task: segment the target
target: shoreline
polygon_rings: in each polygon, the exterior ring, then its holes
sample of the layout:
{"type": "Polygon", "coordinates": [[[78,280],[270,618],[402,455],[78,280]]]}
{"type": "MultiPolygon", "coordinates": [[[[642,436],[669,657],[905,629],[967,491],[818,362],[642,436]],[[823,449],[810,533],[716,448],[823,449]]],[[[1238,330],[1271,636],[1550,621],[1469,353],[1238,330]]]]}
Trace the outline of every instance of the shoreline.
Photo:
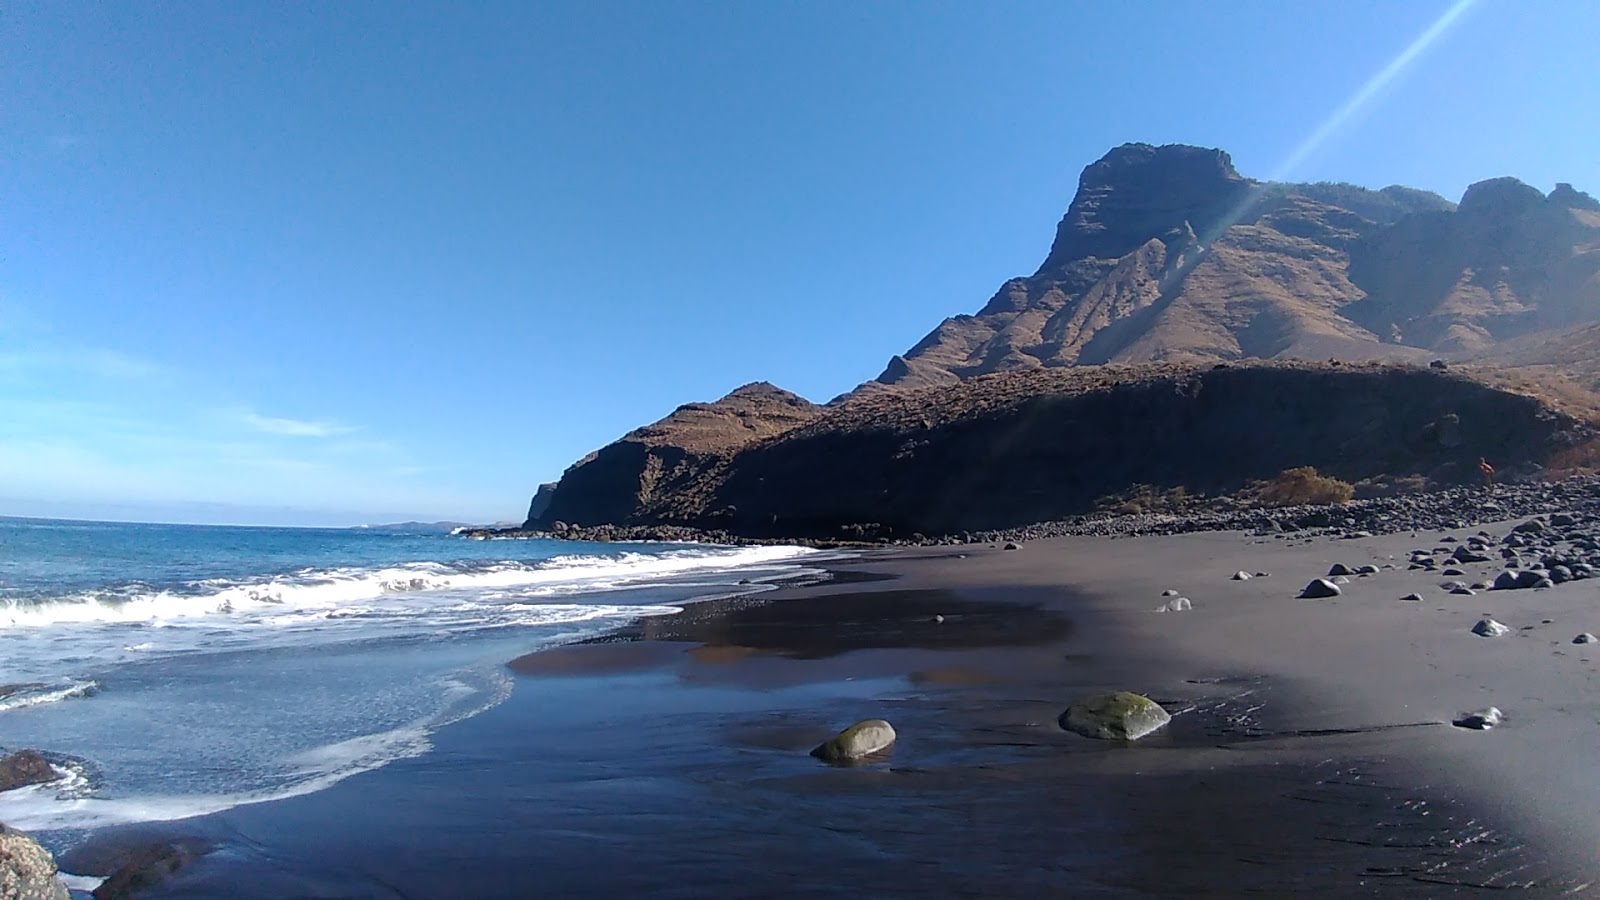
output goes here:
{"type": "Polygon", "coordinates": [[[1064,519],[1007,527],[969,530],[940,535],[898,532],[891,526],[839,525],[845,536],[823,536],[813,533],[746,533],[693,524],[577,525],[559,522],[546,527],[473,528],[458,534],[470,540],[566,540],[604,543],[634,541],[711,544],[720,546],[783,545],[846,550],[926,546],[962,546],[1078,536],[1131,537],[1225,531],[1280,532],[1342,535],[1358,531],[1382,535],[1407,531],[1466,527],[1470,521],[1509,520],[1536,515],[1555,505],[1581,506],[1600,515],[1600,475],[1579,475],[1555,481],[1527,480],[1484,486],[1450,486],[1432,490],[1359,498],[1340,505],[1317,504],[1266,506],[1242,502],[1232,497],[1192,498],[1178,508],[1158,511],[1086,513],[1064,519]]]}
{"type": "Polygon", "coordinates": [[[329,882],[314,873],[354,865],[378,882],[434,893],[448,887],[424,866],[391,858],[420,851],[354,811],[423,796],[429,822],[499,843],[487,848],[448,837],[424,859],[462,858],[489,875],[472,896],[518,896],[511,873],[532,871],[575,894],[659,890],[694,862],[701,894],[732,895],[751,884],[778,893],[917,890],[938,895],[995,889],[1114,896],[1251,890],[1333,896],[1524,886],[1541,896],[1586,888],[1600,800],[1586,752],[1599,710],[1526,632],[1488,643],[1466,631],[1487,604],[1515,627],[1600,631],[1590,600],[1600,581],[1458,599],[1437,589],[1438,574],[1403,569],[1410,547],[1436,544],[1437,533],[1353,539],[1215,532],[1134,539],[1080,537],[1031,542],[1014,552],[980,547],[879,550],[815,563],[840,575],[828,581],[688,604],[680,614],[643,618],[605,637],[541,650],[507,663],[518,684],[504,706],[439,732],[434,753],[352,778],[314,795],[158,828],[230,847],[230,836],[321,832],[344,849],[331,852],[309,837],[282,838],[271,863],[220,853],[200,859],[151,896],[199,896],[248,882],[301,893],[329,882]],[[1054,717],[1083,692],[1123,688],[1148,693],[1176,714],[1170,728],[1129,747],[1090,741],[1061,731],[1054,717]],[[902,735],[889,759],[845,771],[818,765],[805,752],[851,720],[887,717],[902,735]],[[1294,600],[1299,587],[1334,562],[1363,563],[1397,566],[1353,582],[1333,601],[1294,600]],[[1449,719],[1488,700],[1505,708],[1508,724],[1487,733],[1456,729],[1449,719]],[[635,870],[588,837],[623,830],[635,870]],[[1154,613],[1164,587],[1194,599],[1190,612],[1154,613]],[[749,854],[778,859],[765,871],[716,846],[719,838],[749,854]],[[1230,582],[1236,569],[1271,571],[1270,577],[1230,582]],[[675,836],[685,827],[705,835],[689,849],[675,836]],[[841,854],[829,872],[800,861],[841,854]],[[1423,604],[1399,601],[1410,589],[1428,592],[1423,604]]]}

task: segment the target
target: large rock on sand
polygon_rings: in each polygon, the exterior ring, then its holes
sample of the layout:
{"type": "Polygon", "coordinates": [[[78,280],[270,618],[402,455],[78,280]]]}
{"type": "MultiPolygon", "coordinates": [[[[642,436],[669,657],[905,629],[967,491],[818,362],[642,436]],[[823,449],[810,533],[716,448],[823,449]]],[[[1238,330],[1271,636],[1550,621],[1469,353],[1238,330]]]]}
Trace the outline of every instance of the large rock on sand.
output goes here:
{"type": "Polygon", "coordinates": [[[54,781],[62,776],[52,768],[46,759],[35,750],[22,750],[0,759],[0,792],[22,787],[54,781]]]}
{"type": "Polygon", "coordinates": [[[65,886],[57,877],[57,867],[52,855],[30,837],[0,823],[0,898],[7,900],[69,900],[69,894],[65,886]]]}
{"type": "Polygon", "coordinates": [[[828,762],[848,762],[881,752],[892,746],[896,739],[896,733],[890,724],[883,720],[864,720],[840,732],[837,736],[814,749],[810,755],[828,762]]]}
{"type": "Polygon", "coordinates": [[[1123,691],[1089,697],[1072,705],[1057,719],[1061,728],[1087,737],[1108,740],[1137,740],[1165,726],[1170,720],[1170,716],[1159,704],[1141,695],[1123,691]]]}
{"type": "Polygon", "coordinates": [[[1341,588],[1335,583],[1325,578],[1311,580],[1299,596],[1304,599],[1320,599],[1340,596],[1341,588]]]}

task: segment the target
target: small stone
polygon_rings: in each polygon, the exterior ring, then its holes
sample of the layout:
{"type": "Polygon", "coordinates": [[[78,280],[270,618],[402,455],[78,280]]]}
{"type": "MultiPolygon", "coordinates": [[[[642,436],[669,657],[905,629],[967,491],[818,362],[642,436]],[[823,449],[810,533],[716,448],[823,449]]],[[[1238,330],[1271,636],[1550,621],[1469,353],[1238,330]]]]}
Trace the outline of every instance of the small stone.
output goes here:
{"type": "Polygon", "coordinates": [[[1520,588],[1518,573],[1519,572],[1508,570],[1500,573],[1493,581],[1493,590],[1511,590],[1520,588]]]}
{"type": "Polygon", "coordinates": [[[1162,592],[1162,597],[1176,597],[1180,595],[1176,590],[1172,589],[1167,589],[1162,592]]]}
{"type": "Polygon", "coordinates": [[[1596,636],[1591,633],[1585,632],[1576,636],[1571,642],[1575,644],[1590,644],[1598,642],[1596,636]]]}
{"type": "Polygon", "coordinates": [[[945,622],[945,617],[942,615],[936,615],[932,618],[934,623],[941,624],[945,622]]]}
{"type": "Polygon", "coordinates": [[[1558,513],[1550,516],[1550,525],[1557,527],[1570,527],[1577,524],[1575,517],[1569,514],[1563,513],[1558,513]]]}
{"type": "Polygon", "coordinates": [[[1465,586],[1464,586],[1450,590],[1450,594],[1456,595],[1473,596],[1476,592],[1472,589],[1465,586]]]}
{"type": "Polygon", "coordinates": [[[1498,637],[1511,633],[1511,628],[1490,618],[1483,618],[1473,626],[1472,632],[1482,637],[1498,637]]]}
{"type": "Polygon", "coordinates": [[[1379,574],[1380,570],[1378,566],[1369,564],[1358,567],[1355,571],[1355,574],[1360,575],[1372,575],[1379,574]]]}
{"type": "Polygon", "coordinates": [[[1342,563],[1335,563],[1330,568],[1327,574],[1329,577],[1342,576],[1347,576],[1354,574],[1352,569],[1342,563]]]}
{"type": "Polygon", "coordinates": [[[1402,601],[1415,602],[1421,602],[1424,600],[1423,596],[1417,593],[1412,593],[1400,598],[1402,601]]]}
{"type": "Polygon", "coordinates": [[[1465,572],[1456,568],[1448,568],[1443,570],[1441,574],[1446,577],[1464,576],[1465,572]]]}
{"type": "Polygon", "coordinates": [[[861,721],[845,729],[832,739],[820,745],[811,752],[812,756],[828,762],[848,762],[881,752],[892,746],[898,736],[887,721],[874,719],[861,721]]]}
{"type": "Polygon", "coordinates": [[[1243,581],[1250,580],[1253,576],[1249,572],[1242,570],[1235,572],[1231,579],[1231,580],[1238,581],[1243,581]]]}
{"type": "Polygon", "coordinates": [[[1452,721],[1455,726],[1468,729],[1481,730],[1488,730],[1502,723],[1503,715],[1499,709],[1491,706],[1483,710],[1465,714],[1452,721]]]}
{"type": "Polygon", "coordinates": [[[1008,551],[1015,551],[1020,549],[1020,546],[1014,542],[1007,542],[1002,549],[1008,551]]]}
{"type": "Polygon", "coordinates": [[[1156,608],[1156,612],[1175,612],[1186,611],[1192,609],[1192,602],[1187,598],[1183,597],[1179,597],[1161,606],[1156,608]]]}
{"type": "Polygon", "coordinates": [[[1299,597],[1306,599],[1319,599],[1337,597],[1342,593],[1341,588],[1333,582],[1326,579],[1313,579],[1303,590],[1299,597]]]}
{"type": "Polygon", "coordinates": [[[1172,718],[1161,706],[1148,698],[1131,692],[1123,691],[1089,697],[1072,705],[1057,720],[1061,728],[1087,737],[1106,740],[1137,740],[1165,726],[1172,718]]]}

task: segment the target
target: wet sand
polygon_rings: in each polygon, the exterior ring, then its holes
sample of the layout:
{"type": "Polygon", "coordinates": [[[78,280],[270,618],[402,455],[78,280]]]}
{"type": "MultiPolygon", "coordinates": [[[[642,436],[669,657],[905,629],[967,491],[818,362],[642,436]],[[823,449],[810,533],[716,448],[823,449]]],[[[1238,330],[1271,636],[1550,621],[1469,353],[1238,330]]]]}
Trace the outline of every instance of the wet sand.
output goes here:
{"type": "Polygon", "coordinates": [[[518,685],[503,706],[437,734],[433,751],[303,797],[161,827],[217,847],[150,896],[830,896],[839,894],[961,896],[1436,896],[1518,888],[1528,897],[1587,893],[1600,847],[1600,701],[1590,652],[1568,643],[1579,631],[1600,631],[1600,583],[1574,582],[1549,590],[1450,596],[1426,573],[1403,571],[1408,549],[1435,546],[1438,535],[1302,542],[1225,533],[1130,539],[1066,538],[1027,544],[1022,550],[888,551],[834,564],[835,582],[695,605],[681,615],[646,619],[613,638],[511,660],[518,685]],[[1055,717],[1079,695],[1108,688],[1143,691],[1175,713],[1170,727],[1134,745],[1092,741],[1061,731],[1055,717]],[[901,733],[887,758],[843,769],[818,763],[806,751],[851,721],[883,717],[901,733]],[[1399,566],[1351,582],[1336,600],[1297,601],[1298,589],[1334,562],[1399,566]],[[1493,703],[1508,714],[1505,726],[1481,733],[1448,724],[1459,713],[1493,703]],[[1518,631],[1489,641],[1467,631],[1487,611],[1518,631]],[[1193,599],[1193,611],[1156,614],[1164,587],[1193,599]],[[1227,578],[1238,568],[1273,574],[1241,583],[1227,578]]]}

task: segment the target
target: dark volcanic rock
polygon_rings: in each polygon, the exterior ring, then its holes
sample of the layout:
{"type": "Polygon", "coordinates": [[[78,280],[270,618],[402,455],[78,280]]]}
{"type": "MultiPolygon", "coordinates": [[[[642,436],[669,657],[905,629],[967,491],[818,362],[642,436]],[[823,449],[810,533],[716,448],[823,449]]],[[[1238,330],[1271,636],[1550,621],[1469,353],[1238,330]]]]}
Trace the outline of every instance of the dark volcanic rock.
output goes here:
{"type": "MultiPolygon", "coordinates": [[[[564,476],[548,515],[562,521],[623,526],[679,526],[746,537],[860,541],[1019,527],[1090,512],[1100,500],[1137,484],[1186,489],[1191,495],[1225,495],[1294,467],[1308,465],[1353,483],[1379,474],[1449,482],[1478,480],[1477,460],[1484,455],[1511,464],[1545,458],[1585,432],[1581,426],[1528,397],[1491,389],[1463,375],[1411,367],[1255,363],[1220,369],[1176,366],[1052,369],[990,376],[935,390],[866,396],[828,409],[806,423],[726,452],[699,454],[663,443],[648,447],[628,438],[564,476]],[[1460,418],[1460,444],[1441,446],[1429,426],[1447,412],[1460,418]],[[639,462],[647,458],[676,460],[670,469],[639,462]]],[[[1347,521],[1326,508],[1295,518],[1294,528],[1340,526],[1343,532],[1389,530],[1380,523],[1347,521]]]]}
{"type": "Polygon", "coordinates": [[[1321,599],[1339,596],[1341,592],[1339,585],[1326,579],[1319,578],[1308,583],[1299,596],[1305,599],[1321,599]]]}
{"type": "Polygon", "coordinates": [[[0,792],[31,785],[52,782],[61,777],[41,754],[33,750],[21,750],[0,759],[0,792]]]}
{"type": "MultiPolygon", "coordinates": [[[[558,520],[576,526],[630,523],[642,507],[692,490],[699,474],[714,467],[749,443],[778,435],[814,418],[822,409],[796,395],[762,382],[743,386],[714,403],[687,403],[654,424],[641,427],[572,465],[551,492],[542,490],[546,498],[539,516],[531,516],[525,527],[534,529],[558,520]]],[[[541,505],[537,495],[533,505],[541,505]]]]}

